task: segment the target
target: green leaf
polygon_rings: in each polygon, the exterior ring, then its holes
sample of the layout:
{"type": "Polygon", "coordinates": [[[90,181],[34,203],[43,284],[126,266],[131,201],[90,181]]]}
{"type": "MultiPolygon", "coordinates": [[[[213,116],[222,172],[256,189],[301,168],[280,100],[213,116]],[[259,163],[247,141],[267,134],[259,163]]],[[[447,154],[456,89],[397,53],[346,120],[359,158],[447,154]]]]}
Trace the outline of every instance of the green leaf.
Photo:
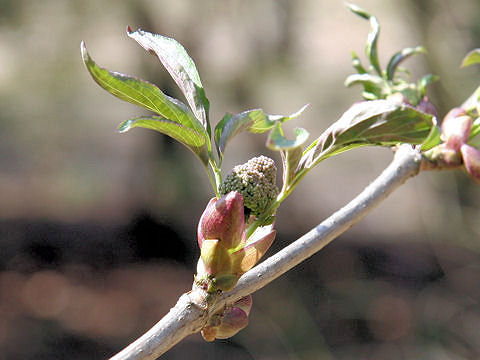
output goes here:
{"type": "Polygon", "coordinates": [[[478,87],[460,107],[464,109],[468,112],[476,112],[478,115],[480,112],[480,87],[478,87]]]}
{"type": "Polygon", "coordinates": [[[183,144],[199,157],[202,162],[207,165],[209,160],[208,151],[204,134],[193,129],[185,126],[177,122],[172,121],[168,119],[153,115],[155,116],[140,117],[127,120],[121,123],[118,127],[118,131],[122,133],[126,132],[136,127],[145,128],[155,130],[161,133],[169,136],[183,144]]]}
{"type": "Polygon", "coordinates": [[[462,62],[461,67],[466,67],[471,65],[480,63],[480,49],[478,48],[469,52],[465,57],[462,62]]]}
{"type": "Polygon", "coordinates": [[[297,117],[305,110],[308,105],[305,105],[295,113],[288,116],[278,115],[267,115],[263,110],[259,109],[249,110],[235,115],[227,114],[225,115],[215,128],[215,141],[220,158],[222,158],[226,147],[229,141],[238,134],[243,131],[248,131],[252,133],[263,133],[273,128],[278,123],[282,123],[297,117]]]}
{"type": "Polygon", "coordinates": [[[425,96],[426,92],[426,87],[431,84],[439,80],[439,77],[436,75],[430,74],[426,74],[428,75],[424,75],[418,82],[418,88],[422,97],[425,96]]]}
{"type": "Polygon", "coordinates": [[[439,126],[435,125],[431,127],[431,129],[430,133],[421,145],[421,151],[426,151],[431,149],[437,145],[441,144],[441,130],[439,126]]]}
{"type": "Polygon", "coordinates": [[[270,120],[268,115],[264,113],[262,109],[256,109],[254,110],[250,110],[234,115],[226,114],[216,126],[214,132],[215,142],[220,159],[222,160],[225,149],[229,141],[234,137],[243,131],[249,130],[255,133],[262,133],[274,127],[275,121],[270,120]]]}
{"type": "Polygon", "coordinates": [[[122,74],[116,72],[112,72],[98,66],[89,55],[83,41],[81,44],[81,53],[86,67],[95,81],[103,88],[120,99],[145,108],[165,118],[189,128],[206,134],[202,125],[193,115],[193,114],[187,106],[178,100],[165,95],[158,87],[146,81],[122,74]]]}
{"type": "Polygon", "coordinates": [[[135,40],[146,50],[156,55],[179,87],[186,98],[188,103],[196,117],[203,125],[210,136],[210,126],[208,118],[209,102],[206,96],[197,70],[193,61],[186,51],[184,47],[174,39],[151,33],[140,29],[133,31],[128,26],[127,30],[128,36],[135,40]]]}
{"type": "Polygon", "coordinates": [[[282,160],[283,170],[283,188],[285,189],[289,187],[293,182],[297,173],[298,167],[303,154],[302,146],[308,138],[309,134],[304,128],[294,128],[295,139],[289,141],[284,135],[281,123],[277,123],[269,135],[266,146],[275,151],[280,151],[282,160]]]}
{"type": "Polygon", "coordinates": [[[367,85],[374,86],[372,87],[380,88],[383,86],[384,82],[382,78],[376,75],[373,75],[366,73],[362,74],[353,74],[348,76],[344,83],[345,86],[348,87],[358,84],[367,85]]]}
{"type": "Polygon", "coordinates": [[[383,98],[386,96],[385,91],[385,84],[384,80],[380,77],[376,75],[373,75],[366,73],[362,74],[353,74],[348,76],[344,83],[345,86],[350,87],[359,84],[363,85],[364,90],[361,95],[367,100],[373,100],[383,98]]]}
{"type": "Polygon", "coordinates": [[[408,58],[412,56],[417,54],[426,53],[426,49],[422,46],[418,46],[414,48],[406,48],[400,51],[393,55],[388,64],[386,72],[387,78],[389,80],[393,80],[397,66],[402,62],[408,58]]]}
{"type": "Polygon", "coordinates": [[[369,20],[371,28],[367,38],[367,42],[365,51],[367,56],[369,59],[371,64],[377,73],[378,75],[382,76],[382,73],[378,58],[377,45],[380,29],[378,21],[376,17],[370,14],[365,10],[353,4],[347,4],[347,8],[357,15],[367,20],[369,20]]]}
{"type": "Polygon", "coordinates": [[[469,136],[469,140],[470,140],[480,135],[480,117],[474,120],[472,124],[469,136]]]}
{"type": "Polygon", "coordinates": [[[308,131],[302,128],[294,128],[295,140],[290,140],[285,137],[281,125],[281,123],[277,123],[270,134],[267,141],[267,145],[270,149],[278,151],[283,150],[290,150],[297,147],[301,146],[307,139],[309,135],[308,131]]]}
{"type": "Polygon", "coordinates": [[[428,137],[434,124],[433,116],[426,114],[408,106],[389,100],[375,100],[357,103],[344,113],[342,117],[328,128],[304,153],[301,163],[308,167],[312,167],[322,160],[334,155],[353,148],[369,145],[390,146],[400,143],[422,144],[428,137]]]}
{"type": "Polygon", "coordinates": [[[363,74],[367,73],[367,71],[363,66],[361,63],[361,61],[355,51],[351,53],[352,59],[352,66],[356,69],[359,74],[363,74]]]}

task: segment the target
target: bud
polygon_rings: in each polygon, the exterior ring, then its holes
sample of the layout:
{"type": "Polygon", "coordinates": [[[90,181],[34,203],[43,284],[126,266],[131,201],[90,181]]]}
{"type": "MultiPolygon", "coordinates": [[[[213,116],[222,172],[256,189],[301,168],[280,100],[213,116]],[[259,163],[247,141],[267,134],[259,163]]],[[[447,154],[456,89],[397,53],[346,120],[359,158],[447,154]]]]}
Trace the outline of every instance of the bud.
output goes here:
{"type": "Polygon", "coordinates": [[[196,283],[209,292],[213,292],[218,290],[225,291],[231,290],[236,284],[241,275],[253,267],[269,248],[273,242],[276,233],[272,225],[258,228],[247,242],[245,227],[243,197],[239,192],[230,192],[219,199],[213,198],[208,204],[200,220],[197,233],[198,237],[198,243],[201,249],[200,258],[197,265],[196,283]]]}
{"type": "Polygon", "coordinates": [[[433,115],[433,116],[437,117],[437,111],[435,106],[429,101],[428,97],[424,96],[417,106],[416,108],[421,111],[427,114],[433,115]]]}
{"type": "Polygon", "coordinates": [[[468,140],[469,134],[471,129],[472,121],[471,117],[467,116],[464,109],[458,108],[454,108],[447,114],[443,120],[441,127],[442,128],[441,139],[446,145],[448,147],[453,150],[458,152],[463,144],[468,140]]]}
{"type": "Polygon", "coordinates": [[[475,181],[480,182],[480,150],[466,144],[461,146],[461,152],[463,159],[464,164],[466,169],[469,174],[475,181]]]}
{"type": "Polygon", "coordinates": [[[199,248],[202,248],[202,244],[204,240],[209,239],[219,240],[222,244],[224,248],[228,249],[237,247],[243,241],[245,241],[245,232],[244,213],[243,196],[237,192],[231,192],[219,199],[215,198],[210,200],[200,220],[197,232],[199,248]]]}
{"type": "Polygon", "coordinates": [[[226,311],[220,319],[213,317],[209,325],[208,325],[202,329],[201,334],[206,341],[213,341],[215,338],[220,339],[225,339],[233,336],[248,325],[248,318],[252,304],[252,298],[250,294],[234,303],[231,308],[226,311]]]}

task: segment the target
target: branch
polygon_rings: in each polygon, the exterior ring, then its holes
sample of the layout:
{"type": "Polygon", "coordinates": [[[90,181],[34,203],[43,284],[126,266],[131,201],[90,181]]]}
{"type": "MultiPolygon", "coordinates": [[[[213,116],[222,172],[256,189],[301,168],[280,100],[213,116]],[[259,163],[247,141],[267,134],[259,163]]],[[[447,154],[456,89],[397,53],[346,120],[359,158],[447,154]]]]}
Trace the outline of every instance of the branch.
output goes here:
{"type": "Polygon", "coordinates": [[[173,309],[152,328],[146,333],[119,353],[110,360],[152,360],[157,358],[187,336],[200,331],[207,322],[210,316],[224,309],[239,299],[260,289],[301,262],[317,252],[364,217],[397,188],[410,178],[418,174],[422,160],[422,155],[410,145],[402,145],[397,151],[391,164],[383,171],[381,175],[368,186],[355,198],[351,202],[294,242],[261,263],[242,276],[235,288],[231,291],[214,295],[209,295],[202,290],[195,287],[188,293],[182,295],[173,309]]]}

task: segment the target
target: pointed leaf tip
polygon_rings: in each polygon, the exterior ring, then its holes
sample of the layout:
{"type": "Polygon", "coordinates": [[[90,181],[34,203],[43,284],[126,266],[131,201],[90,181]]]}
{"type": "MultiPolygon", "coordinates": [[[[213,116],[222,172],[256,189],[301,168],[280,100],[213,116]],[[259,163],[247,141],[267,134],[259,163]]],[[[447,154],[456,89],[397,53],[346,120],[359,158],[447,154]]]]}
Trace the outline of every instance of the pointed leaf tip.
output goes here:
{"type": "Polygon", "coordinates": [[[85,42],[82,40],[80,44],[80,48],[82,57],[85,63],[89,57],[86,46],[85,42]]]}
{"type": "Polygon", "coordinates": [[[192,58],[188,54],[184,47],[175,39],[152,33],[140,29],[128,33],[128,36],[136,41],[146,50],[152,54],[156,55],[183,93],[196,118],[201,122],[206,131],[210,134],[210,126],[208,116],[209,106],[209,102],[207,98],[197,70],[192,58]]]}
{"type": "Polygon", "coordinates": [[[126,30],[127,34],[131,34],[133,31],[129,25],[126,27],[126,30]]]}
{"type": "Polygon", "coordinates": [[[480,49],[478,48],[469,52],[464,58],[462,62],[461,67],[466,67],[471,65],[480,63],[480,49]]]}

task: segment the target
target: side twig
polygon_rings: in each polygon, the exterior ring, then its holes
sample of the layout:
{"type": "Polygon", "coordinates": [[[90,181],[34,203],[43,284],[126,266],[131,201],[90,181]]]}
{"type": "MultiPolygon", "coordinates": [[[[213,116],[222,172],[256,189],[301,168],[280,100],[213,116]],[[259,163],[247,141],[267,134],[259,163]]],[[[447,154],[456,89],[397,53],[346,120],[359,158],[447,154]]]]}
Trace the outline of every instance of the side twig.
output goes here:
{"type": "Polygon", "coordinates": [[[352,201],[294,242],[264,261],[242,276],[235,288],[231,291],[212,296],[195,287],[188,293],[181,296],[176,304],[167,315],[146,333],[112,358],[110,360],[153,360],[157,358],[187,336],[200,331],[207,322],[210,316],[222,310],[241,298],[258,290],[317,252],[364,217],[398,187],[411,177],[418,174],[422,160],[420,152],[409,145],[402,145],[397,151],[391,164],[368,186],[352,201]]]}

